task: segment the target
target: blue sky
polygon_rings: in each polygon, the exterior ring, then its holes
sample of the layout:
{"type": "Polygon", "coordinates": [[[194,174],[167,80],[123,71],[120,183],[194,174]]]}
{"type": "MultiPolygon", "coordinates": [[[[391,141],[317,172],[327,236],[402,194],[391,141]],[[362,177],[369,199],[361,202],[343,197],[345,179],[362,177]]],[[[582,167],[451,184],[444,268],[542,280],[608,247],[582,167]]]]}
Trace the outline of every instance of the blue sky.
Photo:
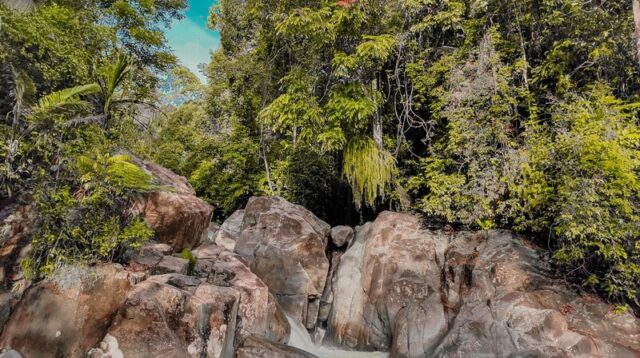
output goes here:
{"type": "Polygon", "coordinates": [[[210,59],[210,51],[217,49],[220,43],[219,32],[207,29],[206,24],[210,6],[218,2],[215,0],[188,0],[189,8],[185,13],[185,18],[180,21],[175,21],[167,32],[166,36],[169,44],[173,49],[180,62],[187,67],[199,77],[204,84],[205,79],[204,75],[200,73],[197,67],[199,63],[209,63],[210,59]]]}

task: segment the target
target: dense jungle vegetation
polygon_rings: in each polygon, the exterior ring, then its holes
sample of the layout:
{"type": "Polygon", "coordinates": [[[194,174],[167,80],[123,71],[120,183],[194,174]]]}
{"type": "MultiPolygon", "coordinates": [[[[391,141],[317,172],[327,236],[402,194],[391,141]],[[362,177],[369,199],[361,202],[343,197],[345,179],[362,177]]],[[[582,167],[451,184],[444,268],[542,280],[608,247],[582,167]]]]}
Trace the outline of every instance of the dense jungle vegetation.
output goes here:
{"type": "Polygon", "coordinates": [[[153,160],[188,178],[200,196],[216,207],[217,220],[242,207],[251,195],[279,195],[305,206],[333,224],[358,221],[385,209],[420,211],[429,223],[476,229],[506,228],[535,237],[549,250],[564,276],[615,301],[637,302],[640,279],[640,133],[638,121],[640,78],[631,0],[324,0],[320,1],[222,0],[210,10],[210,27],[221,31],[222,46],[212,54],[205,85],[175,61],[161,30],[187,6],[185,0],[62,0],[38,2],[33,12],[16,12],[0,4],[0,195],[4,200],[35,200],[38,216],[31,259],[23,261],[24,270],[38,278],[68,260],[111,260],[121,247],[135,247],[152,235],[141,219],[120,217],[119,209],[133,193],[155,189],[152,179],[132,162],[131,155],[153,160]]]}

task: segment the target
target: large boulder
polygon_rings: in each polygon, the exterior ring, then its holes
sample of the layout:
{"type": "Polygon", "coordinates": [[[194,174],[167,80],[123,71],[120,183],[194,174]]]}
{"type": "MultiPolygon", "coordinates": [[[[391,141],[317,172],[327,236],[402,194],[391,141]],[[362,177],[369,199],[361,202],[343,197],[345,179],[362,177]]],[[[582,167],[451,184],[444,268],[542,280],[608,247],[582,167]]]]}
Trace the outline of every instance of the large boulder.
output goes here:
{"type": "Polygon", "coordinates": [[[156,241],[168,244],[173,247],[174,252],[179,252],[186,248],[190,249],[200,244],[206,237],[214,209],[208,204],[196,196],[195,192],[186,179],[159,165],[144,161],[134,157],[132,161],[154,177],[156,184],[166,189],[142,194],[135,197],[129,209],[130,215],[143,217],[150,228],[154,229],[156,241]]]}
{"type": "Polygon", "coordinates": [[[252,197],[245,208],[241,234],[236,243],[235,251],[251,263],[251,268],[269,287],[286,313],[311,328],[315,326],[320,303],[329,267],[329,262],[325,254],[330,226],[302,207],[288,202],[280,197],[252,197]]]}
{"type": "Polygon", "coordinates": [[[542,251],[506,231],[489,231],[481,238],[470,235],[456,235],[447,251],[444,267],[447,295],[443,296],[443,302],[452,308],[452,322],[449,331],[434,352],[439,357],[496,356],[577,357],[640,357],[640,320],[628,313],[616,314],[612,306],[595,297],[579,294],[565,285],[564,281],[554,279],[550,265],[542,251]]]}
{"type": "Polygon", "coordinates": [[[447,332],[448,324],[445,310],[441,302],[441,271],[437,258],[438,247],[433,237],[429,240],[418,218],[407,214],[383,212],[373,224],[367,224],[359,229],[357,236],[351,247],[341,258],[333,284],[333,305],[328,330],[329,335],[338,343],[355,349],[388,351],[392,349],[399,356],[429,356],[433,348],[447,332]]]}
{"type": "Polygon", "coordinates": [[[83,357],[85,352],[101,340],[119,308],[125,300],[132,283],[128,272],[115,263],[91,268],[66,267],[57,271],[51,279],[43,281],[28,289],[12,314],[0,337],[0,347],[15,349],[26,357],[83,357]]]}
{"type": "MultiPolygon", "coordinates": [[[[92,358],[141,357],[197,357],[220,358],[233,357],[239,342],[253,335],[276,345],[287,341],[289,333],[289,326],[283,313],[266,285],[249,269],[238,255],[214,245],[196,248],[192,253],[195,259],[194,276],[189,276],[179,273],[170,273],[162,275],[154,275],[138,284],[131,290],[124,305],[120,309],[116,318],[101,343],[89,353],[92,358]]],[[[173,257],[165,255],[156,266],[150,268],[152,275],[164,260],[173,257]]],[[[146,254],[151,256],[158,251],[147,250],[146,254]]]]}
{"type": "Polygon", "coordinates": [[[91,357],[204,357],[219,358],[232,356],[234,349],[233,343],[235,336],[239,298],[238,292],[228,287],[220,287],[203,283],[197,278],[176,274],[166,274],[152,277],[136,285],[131,291],[99,347],[90,352],[91,357]]]}
{"type": "Polygon", "coordinates": [[[273,295],[269,292],[269,287],[252,272],[238,255],[217,246],[212,245],[196,249],[193,253],[196,259],[195,273],[205,281],[212,284],[225,287],[230,287],[239,292],[240,302],[238,310],[242,323],[238,329],[239,337],[246,337],[250,335],[260,336],[273,341],[283,343],[289,338],[289,325],[283,312],[273,295]]]}
{"type": "Polygon", "coordinates": [[[374,222],[360,228],[352,245],[342,257],[333,282],[333,304],[328,326],[328,338],[353,348],[387,350],[395,357],[473,357],[477,356],[498,357],[518,356],[545,357],[640,357],[640,321],[629,313],[615,314],[613,308],[598,298],[578,294],[562,281],[555,279],[546,255],[543,251],[506,231],[464,232],[443,232],[424,229],[416,216],[385,212],[374,222]]]}

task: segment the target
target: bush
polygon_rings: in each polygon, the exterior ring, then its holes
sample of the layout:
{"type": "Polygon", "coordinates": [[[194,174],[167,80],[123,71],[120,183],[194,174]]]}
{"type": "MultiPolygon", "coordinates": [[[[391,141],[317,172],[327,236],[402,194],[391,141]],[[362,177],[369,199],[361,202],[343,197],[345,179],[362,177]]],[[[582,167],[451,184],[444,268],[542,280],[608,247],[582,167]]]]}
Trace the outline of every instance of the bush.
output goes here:
{"type": "Polygon", "coordinates": [[[532,126],[526,148],[528,160],[522,166],[520,186],[512,188],[513,196],[518,199],[520,211],[514,220],[523,226],[548,234],[555,240],[554,258],[573,275],[583,278],[584,284],[601,290],[611,297],[633,299],[640,284],[640,169],[640,130],[635,121],[637,106],[626,105],[611,95],[609,89],[602,85],[597,85],[583,96],[573,95],[557,105],[550,126],[532,126]]]}
{"type": "Polygon", "coordinates": [[[248,137],[244,128],[237,125],[229,134],[220,134],[215,139],[208,155],[191,174],[189,180],[198,195],[216,207],[218,218],[226,217],[245,205],[248,199],[259,191],[258,185],[261,177],[258,145],[248,137]]]}
{"type": "Polygon", "coordinates": [[[80,157],[77,161],[77,175],[80,185],[73,192],[70,186],[57,187],[53,186],[36,188],[34,198],[38,215],[32,239],[32,253],[21,265],[26,277],[32,279],[49,276],[60,265],[100,261],[111,261],[118,260],[125,250],[130,248],[137,249],[153,236],[152,232],[140,218],[129,218],[123,215],[124,206],[132,193],[153,189],[150,176],[131,162],[129,157],[122,155],[113,156],[97,154],[93,157],[80,157]]]}

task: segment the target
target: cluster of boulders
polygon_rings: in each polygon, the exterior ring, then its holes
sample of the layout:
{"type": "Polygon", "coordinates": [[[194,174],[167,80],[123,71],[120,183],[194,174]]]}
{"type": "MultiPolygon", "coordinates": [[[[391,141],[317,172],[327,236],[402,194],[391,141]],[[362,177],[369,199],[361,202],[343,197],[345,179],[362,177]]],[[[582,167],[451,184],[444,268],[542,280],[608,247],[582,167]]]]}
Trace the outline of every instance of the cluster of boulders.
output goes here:
{"type": "Polygon", "coordinates": [[[314,355],[287,346],[291,329],[287,317],[300,323],[320,343],[367,351],[388,351],[392,357],[488,357],[527,356],[556,357],[640,357],[640,320],[629,313],[615,313],[612,306],[593,296],[579,294],[554,277],[543,252],[525,240],[505,231],[461,232],[427,230],[417,215],[383,212],[375,221],[356,228],[342,226],[333,228],[304,208],[277,197],[255,197],[220,226],[211,223],[211,207],[196,197],[186,180],[159,166],[142,162],[138,163],[172,190],[143,194],[131,204],[131,213],[143,216],[156,233],[155,241],[130,254],[125,263],[62,268],[49,279],[30,286],[15,266],[28,249],[28,234],[34,210],[27,205],[0,210],[0,274],[6,289],[0,296],[0,346],[13,356],[117,358],[122,357],[268,357],[306,358],[314,355]]]}
{"type": "Polygon", "coordinates": [[[449,232],[425,230],[419,217],[407,214],[384,212],[375,221],[359,228],[355,241],[342,257],[333,284],[334,297],[327,337],[340,344],[357,349],[390,351],[393,357],[512,357],[517,356],[548,357],[640,357],[640,321],[630,313],[616,314],[613,308],[596,297],[577,294],[562,281],[554,279],[545,255],[528,242],[505,231],[449,232]]]}
{"type": "Polygon", "coordinates": [[[303,323],[318,342],[365,351],[389,351],[392,357],[467,357],[476,356],[497,357],[520,356],[561,357],[640,357],[640,321],[630,313],[614,313],[614,307],[594,296],[576,293],[562,280],[555,278],[546,254],[528,241],[509,232],[496,230],[476,232],[426,229],[418,216],[404,213],[383,212],[375,221],[356,228],[340,227],[329,228],[305,209],[279,198],[252,198],[244,211],[236,212],[215,236],[216,243],[222,237],[227,248],[233,249],[250,263],[251,270],[267,284],[286,313],[303,323]]]}

